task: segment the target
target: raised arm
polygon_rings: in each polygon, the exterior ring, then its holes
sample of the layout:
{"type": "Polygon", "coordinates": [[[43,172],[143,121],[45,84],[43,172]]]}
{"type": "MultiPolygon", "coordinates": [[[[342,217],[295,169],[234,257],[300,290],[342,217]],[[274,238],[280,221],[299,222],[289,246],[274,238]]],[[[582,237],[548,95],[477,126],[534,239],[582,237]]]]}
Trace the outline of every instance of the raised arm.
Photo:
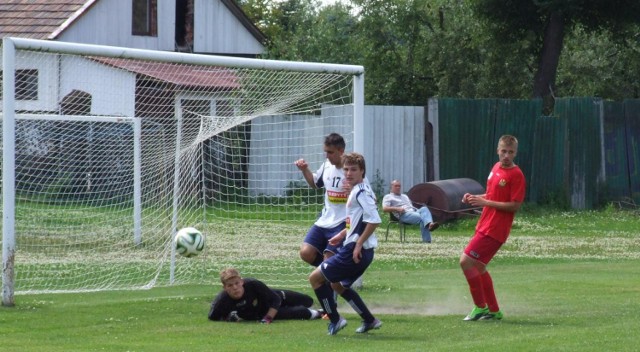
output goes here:
{"type": "Polygon", "coordinates": [[[294,162],[294,163],[298,169],[302,172],[304,178],[308,185],[312,188],[317,188],[316,183],[315,185],[313,174],[310,169],[309,170],[308,163],[303,159],[299,159],[294,162]]]}

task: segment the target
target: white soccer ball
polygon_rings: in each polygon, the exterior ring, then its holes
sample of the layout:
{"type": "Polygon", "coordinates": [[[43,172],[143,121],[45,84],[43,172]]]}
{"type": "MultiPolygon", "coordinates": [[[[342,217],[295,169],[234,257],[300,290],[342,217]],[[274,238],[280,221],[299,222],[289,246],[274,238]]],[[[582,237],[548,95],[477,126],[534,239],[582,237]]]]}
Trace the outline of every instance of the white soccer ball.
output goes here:
{"type": "Polygon", "coordinates": [[[204,248],[205,239],[202,233],[198,230],[192,227],[187,227],[179,230],[176,234],[174,240],[175,247],[177,252],[181,255],[185,257],[192,257],[196,256],[201,253],[204,248]]]}

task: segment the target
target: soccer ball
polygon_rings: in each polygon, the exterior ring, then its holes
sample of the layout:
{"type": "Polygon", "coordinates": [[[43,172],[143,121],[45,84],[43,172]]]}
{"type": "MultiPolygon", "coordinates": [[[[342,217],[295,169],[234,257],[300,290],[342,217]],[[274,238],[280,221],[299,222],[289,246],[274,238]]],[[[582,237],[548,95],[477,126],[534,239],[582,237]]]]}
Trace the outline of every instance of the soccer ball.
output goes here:
{"type": "Polygon", "coordinates": [[[196,229],[192,227],[187,227],[178,231],[175,236],[174,242],[176,250],[179,254],[185,257],[193,257],[198,255],[204,249],[205,239],[202,233],[196,229]]]}

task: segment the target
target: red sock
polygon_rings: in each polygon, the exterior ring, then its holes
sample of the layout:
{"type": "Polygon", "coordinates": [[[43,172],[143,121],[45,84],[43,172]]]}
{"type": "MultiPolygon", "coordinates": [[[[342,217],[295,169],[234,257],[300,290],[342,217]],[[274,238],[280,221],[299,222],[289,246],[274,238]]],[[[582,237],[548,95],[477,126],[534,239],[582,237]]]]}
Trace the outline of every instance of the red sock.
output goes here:
{"type": "Polygon", "coordinates": [[[481,275],[478,269],[474,267],[462,271],[463,272],[469,285],[470,292],[475,305],[478,307],[486,307],[486,301],[484,295],[483,283],[481,277],[481,275]]]}
{"type": "Polygon", "coordinates": [[[481,276],[482,285],[484,293],[484,296],[488,305],[490,311],[495,312],[499,311],[499,308],[493,285],[492,279],[488,271],[485,271],[481,276]]]}

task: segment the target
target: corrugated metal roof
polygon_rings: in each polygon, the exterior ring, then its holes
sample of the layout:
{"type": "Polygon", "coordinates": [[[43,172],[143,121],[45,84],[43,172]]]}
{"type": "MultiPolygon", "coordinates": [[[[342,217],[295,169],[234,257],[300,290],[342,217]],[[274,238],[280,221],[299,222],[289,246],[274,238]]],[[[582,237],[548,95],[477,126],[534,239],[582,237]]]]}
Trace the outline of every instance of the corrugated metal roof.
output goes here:
{"type": "Polygon", "coordinates": [[[97,0],[3,0],[0,4],[0,37],[16,37],[38,39],[55,39],[66,27],[90,8],[97,0]]]}
{"type": "Polygon", "coordinates": [[[210,67],[189,65],[170,63],[164,63],[126,59],[106,58],[95,58],[94,56],[93,60],[115,67],[132,72],[140,74],[180,86],[200,87],[234,89],[238,89],[240,85],[238,76],[231,70],[219,67],[210,67]]]}

